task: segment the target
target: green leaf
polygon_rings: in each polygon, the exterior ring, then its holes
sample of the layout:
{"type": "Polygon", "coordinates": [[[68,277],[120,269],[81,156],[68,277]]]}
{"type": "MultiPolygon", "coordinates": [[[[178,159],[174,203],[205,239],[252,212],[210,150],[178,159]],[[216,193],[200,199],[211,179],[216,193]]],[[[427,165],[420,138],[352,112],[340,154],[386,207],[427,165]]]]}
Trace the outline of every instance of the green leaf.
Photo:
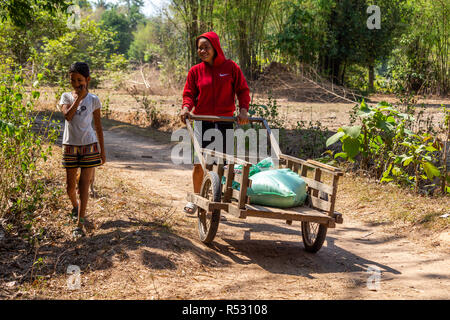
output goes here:
{"type": "Polygon", "coordinates": [[[357,139],[359,137],[361,129],[361,126],[351,126],[353,127],[344,126],[343,129],[345,133],[346,134],[351,137],[355,139],[357,139]]]}
{"type": "Polygon", "coordinates": [[[404,133],[406,133],[406,134],[411,136],[415,134],[410,130],[408,129],[404,129],[404,133]]]}
{"type": "Polygon", "coordinates": [[[413,156],[409,156],[405,158],[403,158],[402,162],[403,160],[403,166],[408,166],[413,160],[413,156]]]}
{"type": "Polygon", "coordinates": [[[437,149],[430,145],[425,148],[427,151],[433,152],[438,150],[437,149]]]}
{"type": "Polygon", "coordinates": [[[350,138],[352,137],[347,137],[343,142],[342,150],[347,153],[347,154],[349,158],[354,158],[359,152],[360,143],[358,139],[350,138]]]}
{"type": "Polygon", "coordinates": [[[328,147],[333,144],[337,142],[340,138],[344,136],[346,134],[343,132],[338,132],[332,136],[331,137],[327,139],[326,143],[326,147],[328,147]]]}
{"type": "Polygon", "coordinates": [[[392,170],[392,174],[395,176],[399,176],[401,173],[402,172],[400,168],[396,166],[394,166],[392,170]]]}
{"type": "Polygon", "coordinates": [[[347,159],[348,157],[347,153],[343,152],[339,152],[341,153],[336,153],[334,157],[335,159],[339,157],[344,158],[342,159],[347,159]]]}
{"type": "Polygon", "coordinates": [[[439,177],[440,175],[440,171],[432,164],[430,162],[424,161],[422,164],[422,166],[427,176],[430,180],[434,178],[432,177],[439,177]]]}
{"type": "Polygon", "coordinates": [[[38,99],[40,96],[40,92],[38,91],[32,91],[32,95],[34,99],[38,99]]]}
{"type": "Polygon", "coordinates": [[[394,128],[394,126],[390,123],[382,120],[380,120],[376,122],[376,127],[385,131],[392,131],[394,128]]]}
{"type": "Polygon", "coordinates": [[[386,120],[386,122],[395,124],[395,118],[393,116],[389,116],[386,120]]]}
{"type": "Polygon", "coordinates": [[[392,165],[391,163],[385,171],[384,171],[382,175],[384,176],[382,177],[388,177],[392,167],[392,165]]]}

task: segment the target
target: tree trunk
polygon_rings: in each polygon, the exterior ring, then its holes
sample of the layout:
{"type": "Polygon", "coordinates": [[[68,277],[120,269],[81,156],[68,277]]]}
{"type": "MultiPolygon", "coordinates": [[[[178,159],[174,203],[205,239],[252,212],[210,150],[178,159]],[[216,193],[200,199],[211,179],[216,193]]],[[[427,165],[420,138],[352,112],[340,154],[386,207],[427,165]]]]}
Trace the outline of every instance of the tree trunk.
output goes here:
{"type": "Polygon", "coordinates": [[[368,67],[369,71],[369,73],[368,88],[369,92],[374,92],[374,81],[375,77],[374,72],[374,64],[372,63],[370,63],[368,67]]]}

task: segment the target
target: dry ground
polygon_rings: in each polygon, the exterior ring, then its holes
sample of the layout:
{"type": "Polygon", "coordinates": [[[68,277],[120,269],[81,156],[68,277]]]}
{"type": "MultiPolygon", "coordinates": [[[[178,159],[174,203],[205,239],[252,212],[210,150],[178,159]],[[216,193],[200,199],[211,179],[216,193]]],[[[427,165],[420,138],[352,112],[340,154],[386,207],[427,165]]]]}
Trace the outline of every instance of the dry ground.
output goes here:
{"type": "MultiPolygon", "coordinates": [[[[423,221],[413,225],[406,219],[392,223],[390,217],[393,211],[403,207],[407,210],[431,210],[435,215],[447,213],[450,202],[446,199],[417,198],[393,187],[383,187],[359,178],[346,175],[339,186],[336,210],[343,213],[345,223],[329,230],[324,246],[316,255],[305,252],[302,245],[299,224],[287,225],[281,221],[250,218],[243,220],[226,215],[226,221],[221,221],[218,233],[212,246],[205,246],[198,239],[195,218],[187,216],[182,212],[186,191],[190,189],[190,166],[173,164],[170,160],[171,145],[152,139],[148,131],[142,129],[124,130],[130,126],[109,122],[105,134],[108,163],[96,171],[96,182],[98,197],[90,199],[89,210],[98,228],[86,238],[73,242],[69,237],[71,226],[65,216],[68,208],[68,202],[62,190],[60,197],[49,202],[48,208],[38,216],[47,227],[49,237],[36,249],[29,250],[25,244],[16,238],[5,239],[2,248],[2,294],[5,298],[28,299],[33,298],[70,299],[450,299],[450,258],[447,217],[440,231],[426,229],[423,221]],[[78,265],[81,270],[81,289],[69,291],[67,284],[69,277],[66,272],[69,265],[78,265]],[[380,270],[381,282],[378,290],[369,290],[367,282],[372,273],[369,268],[380,270]],[[32,266],[41,257],[42,262],[32,266]]],[[[53,179],[64,179],[58,168],[59,148],[52,160],[53,179]]]]}
{"type": "MultiPolygon", "coordinates": [[[[306,253],[303,248],[299,224],[287,225],[281,221],[250,218],[243,220],[226,215],[212,245],[206,247],[198,240],[196,219],[181,212],[187,191],[191,188],[191,166],[172,164],[170,156],[171,146],[168,133],[127,124],[132,121],[131,112],[140,106],[124,89],[95,89],[94,93],[104,102],[108,98],[114,118],[125,122],[104,120],[107,163],[96,171],[97,198],[90,198],[89,213],[96,221],[97,229],[87,237],[75,242],[70,239],[71,225],[66,217],[69,205],[64,189],[64,173],[59,166],[61,151],[58,147],[50,163],[46,165],[46,178],[55,191],[37,217],[36,227],[45,227],[46,236],[35,249],[19,237],[21,230],[16,230],[0,239],[0,297],[10,299],[48,298],[53,299],[450,299],[450,251],[449,218],[440,218],[450,209],[450,199],[418,197],[392,186],[383,186],[352,175],[345,175],[339,184],[336,209],[344,215],[344,224],[329,230],[323,248],[316,254],[306,253]],[[81,289],[68,290],[68,265],[78,265],[81,270],[81,289]],[[366,284],[374,269],[381,271],[379,290],[370,290],[366,284]]],[[[331,131],[349,122],[348,113],[355,104],[336,104],[300,102],[279,98],[280,113],[291,127],[298,121],[318,121],[331,131]]],[[[175,116],[181,103],[180,92],[156,95],[154,91],[150,97],[160,111],[175,116]]],[[[54,90],[49,89],[41,101],[41,108],[55,110],[54,90]]],[[[439,102],[428,100],[430,106],[425,110],[436,117],[440,117],[439,102]]],[[[254,95],[254,102],[267,102],[266,95],[254,95]]],[[[374,97],[378,100],[387,100],[391,97],[374,97]]]]}

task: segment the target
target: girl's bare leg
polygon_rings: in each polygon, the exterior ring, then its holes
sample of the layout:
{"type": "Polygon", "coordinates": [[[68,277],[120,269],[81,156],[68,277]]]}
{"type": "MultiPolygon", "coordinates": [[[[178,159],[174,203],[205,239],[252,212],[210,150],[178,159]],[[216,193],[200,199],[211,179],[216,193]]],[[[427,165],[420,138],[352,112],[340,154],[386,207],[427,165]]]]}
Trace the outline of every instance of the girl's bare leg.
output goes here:
{"type": "Polygon", "coordinates": [[[80,227],[80,219],[85,217],[86,209],[89,196],[89,187],[92,175],[93,171],[94,173],[94,168],[81,168],[81,172],[80,177],[78,188],[79,188],[80,196],[80,203],[78,215],[78,224],[80,227]]]}
{"type": "Polygon", "coordinates": [[[77,196],[76,187],[77,181],[76,183],[77,176],[77,172],[78,168],[66,168],[66,183],[67,193],[70,200],[74,208],[78,206],[77,196]]]}

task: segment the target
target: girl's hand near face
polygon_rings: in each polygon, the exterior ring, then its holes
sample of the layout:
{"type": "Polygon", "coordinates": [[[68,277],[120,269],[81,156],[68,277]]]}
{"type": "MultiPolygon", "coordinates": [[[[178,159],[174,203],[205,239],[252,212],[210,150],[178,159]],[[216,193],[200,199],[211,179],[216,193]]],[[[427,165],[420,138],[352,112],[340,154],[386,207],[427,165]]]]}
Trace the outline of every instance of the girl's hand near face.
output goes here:
{"type": "Polygon", "coordinates": [[[87,94],[88,93],[87,86],[86,84],[80,86],[75,88],[75,90],[73,94],[75,99],[78,100],[80,100],[84,98],[87,94]]]}

